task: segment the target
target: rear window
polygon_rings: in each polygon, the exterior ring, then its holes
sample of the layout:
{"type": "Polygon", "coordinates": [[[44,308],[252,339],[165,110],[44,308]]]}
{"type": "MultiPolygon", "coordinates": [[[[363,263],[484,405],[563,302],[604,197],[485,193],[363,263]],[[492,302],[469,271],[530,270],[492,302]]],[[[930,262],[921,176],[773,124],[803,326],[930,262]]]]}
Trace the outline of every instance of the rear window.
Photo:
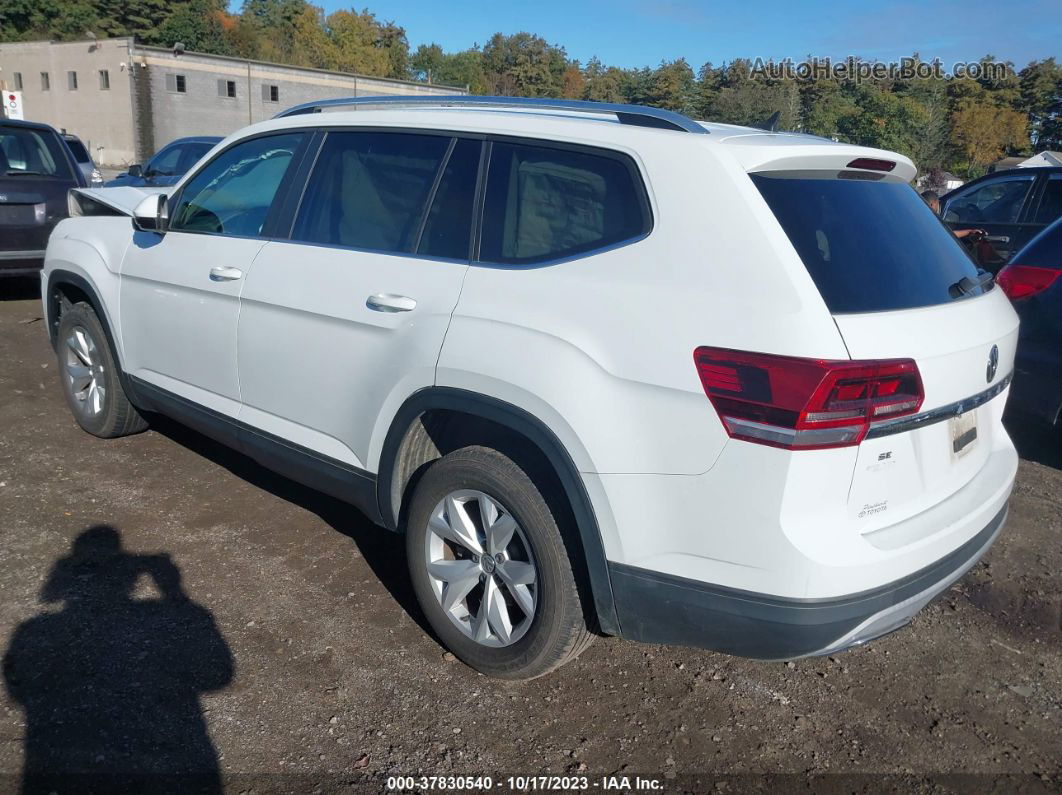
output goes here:
{"type": "Polygon", "coordinates": [[[54,132],[29,128],[0,126],[0,176],[39,176],[68,178],[72,176],[67,159],[64,157],[58,137],[54,132]]]}
{"type": "Polygon", "coordinates": [[[908,184],[894,178],[872,176],[857,172],[776,172],[750,176],[778,220],[816,284],[832,313],[857,313],[906,309],[941,304],[955,300],[950,288],[965,277],[976,279],[978,270],[961,245],[908,184]]]}
{"type": "Polygon", "coordinates": [[[75,160],[79,163],[87,163],[91,161],[90,157],[87,150],[83,144],[79,139],[66,139],[66,143],[74,156],[75,160]]]}

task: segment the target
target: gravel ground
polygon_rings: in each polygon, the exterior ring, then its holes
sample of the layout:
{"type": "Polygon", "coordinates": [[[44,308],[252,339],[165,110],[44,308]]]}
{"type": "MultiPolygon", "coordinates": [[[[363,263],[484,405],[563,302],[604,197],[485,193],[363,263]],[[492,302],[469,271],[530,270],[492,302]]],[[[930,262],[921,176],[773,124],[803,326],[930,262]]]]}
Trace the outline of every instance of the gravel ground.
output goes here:
{"type": "Polygon", "coordinates": [[[0,282],[0,625],[6,690],[0,697],[0,788],[26,788],[57,792],[130,787],[248,791],[381,792],[392,775],[491,775],[500,787],[510,775],[569,774],[588,777],[589,789],[603,789],[609,775],[653,778],[664,791],[1059,791],[1062,741],[1062,594],[1062,439],[1016,421],[1011,426],[1023,455],[1007,529],[983,562],[904,630],[850,653],[792,663],[759,663],[691,649],[650,646],[604,637],[561,672],[529,683],[495,683],[452,660],[427,631],[407,585],[400,538],[376,529],[353,510],[282,479],[191,432],[167,424],[135,437],[103,442],[79,431],[62,401],[33,283],[0,282]],[[62,769],[92,773],[89,779],[51,779],[62,769]],[[136,781],[130,770],[159,775],[136,781]]]}

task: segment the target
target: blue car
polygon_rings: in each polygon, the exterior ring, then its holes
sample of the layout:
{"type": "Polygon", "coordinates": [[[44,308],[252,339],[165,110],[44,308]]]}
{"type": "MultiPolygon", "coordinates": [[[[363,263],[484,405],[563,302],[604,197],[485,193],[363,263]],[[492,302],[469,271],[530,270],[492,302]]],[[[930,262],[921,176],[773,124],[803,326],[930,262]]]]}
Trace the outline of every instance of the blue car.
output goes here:
{"type": "Polygon", "coordinates": [[[200,158],[223,139],[218,136],[194,136],[174,140],[156,153],[145,165],[135,164],[130,166],[127,172],[106,183],[107,187],[122,186],[145,187],[173,186],[200,158]]]}

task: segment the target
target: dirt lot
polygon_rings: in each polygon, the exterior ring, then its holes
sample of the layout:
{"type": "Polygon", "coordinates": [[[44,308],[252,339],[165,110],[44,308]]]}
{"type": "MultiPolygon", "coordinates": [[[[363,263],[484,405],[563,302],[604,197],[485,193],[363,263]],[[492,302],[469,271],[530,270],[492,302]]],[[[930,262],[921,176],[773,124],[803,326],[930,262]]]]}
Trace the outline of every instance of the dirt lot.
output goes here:
{"type": "MultiPolygon", "coordinates": [[[[6,690],[0,697],[0,790],[19,787],[25,758],[44,778],[29,783],[46,791],[80,790],[88,781],[46,781],[60,767],[114,774],[104,784],[129,787],[128,770],[197,775],[201,787],[241,791],[385,791],[388,775],[491,775],[501,785],[509,775],[585,774],[590,789],[602,789],[604,775],[653,777],[667,791],[802,790],[1057,791],[1062,780],[1062,594],[1062,439],[1013,422],[1023,459],[1006,531],[984,562],[905,630],[845,655],[786,664],[758,663],[691,649],[646,646],[605,637],[560,673],[526,684],[498,684],[452,661],[425,629],[405,579],[402,544],[349,509],[286,481],[200,437],[169,425],[120,441],[100,441],[78,430],[63,403],[33,284],[0,284],[0,528],[0,626],[6,690]]],[[[187,791],[189,783],[162,778],[149,783],[187,791]]]]}

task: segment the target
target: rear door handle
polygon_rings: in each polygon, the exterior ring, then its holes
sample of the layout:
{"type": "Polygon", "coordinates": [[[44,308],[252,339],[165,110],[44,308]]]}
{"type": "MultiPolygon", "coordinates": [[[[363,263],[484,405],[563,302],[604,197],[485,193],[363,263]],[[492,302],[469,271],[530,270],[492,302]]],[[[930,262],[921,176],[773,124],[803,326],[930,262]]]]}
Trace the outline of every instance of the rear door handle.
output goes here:
{"type": "Polygon", "coordinates": [[[243,271],[239,269],[230,267],[217,266],[210,269],[209,276],[212,281],[219,282],[238,280],[243,276],[243,271]]]}
{"type": "Polygon", "coordinates": [[[393,294],[382,293],[369,296],[366,302],[367,307],[375,311],[394,313],[395,312],[406,312],[411,311],[416,307],[417,303],[415,299],[406,296],[393,294]]]}
{"type": "Polygon", "coordinates": [[[985,240],[989,242],[1006,243],[1010,243],[1010,237],[1006,235],[986,235],[985,240]]]}

